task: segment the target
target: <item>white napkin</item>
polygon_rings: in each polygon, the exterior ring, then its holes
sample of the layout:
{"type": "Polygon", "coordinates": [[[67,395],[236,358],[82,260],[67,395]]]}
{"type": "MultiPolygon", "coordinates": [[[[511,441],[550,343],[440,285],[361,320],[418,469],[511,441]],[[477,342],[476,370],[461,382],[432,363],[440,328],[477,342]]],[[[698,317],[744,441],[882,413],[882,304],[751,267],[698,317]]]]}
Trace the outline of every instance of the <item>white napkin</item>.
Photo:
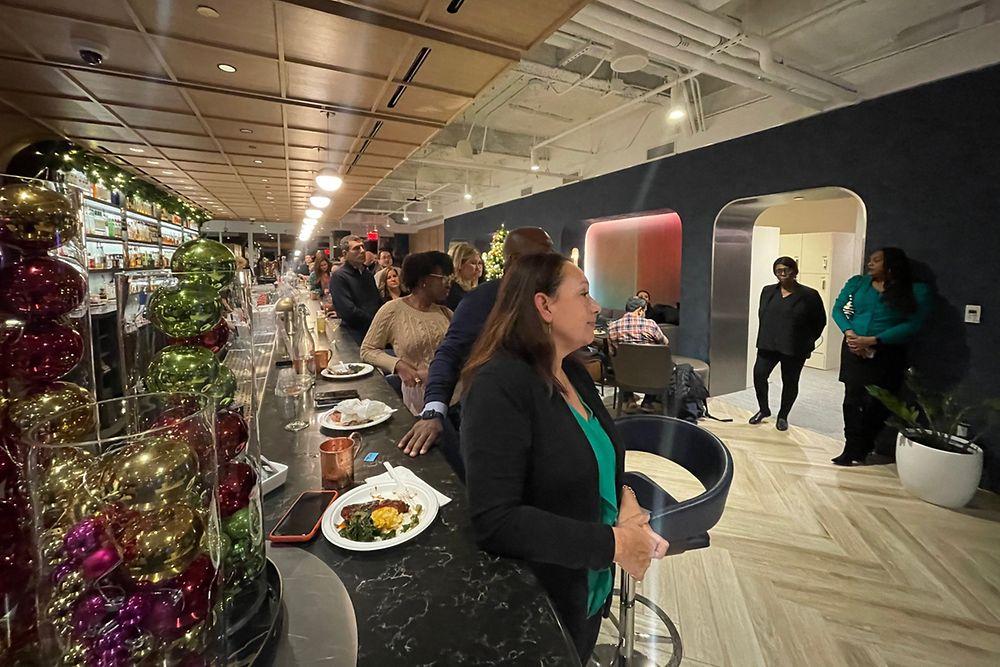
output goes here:
{"type": "MultiPolygon", "coordinates": [[[[429,491],[435,495],[438,501],[439,506],[443,506],[451,502],[451,498],[439,492],[417,476],[407,468],[398,466],[394,466],[394,470],[399,478],[406,484],[421,487],[429,491]]],[[[368,478],[364,481],[368,484],[390,484],[394,482],[387,471],[381,474],[368,478]]]]}
{"type": "Polygon", "coordinates": [[[395,411],[387,405],[379,401],[368,399],[349,399],[338,403],[335,410],[341,414],[341,423],[348,422],[365,422],[372,421],[395,411]]]}
{"type": "Polygon", "coordinates": [[[348,365],[342,361],[335,361],[337,362],[332,361],[329,363],[327,369],[331,372],[335,374],[351,374],[351,370],[348,365]]]}

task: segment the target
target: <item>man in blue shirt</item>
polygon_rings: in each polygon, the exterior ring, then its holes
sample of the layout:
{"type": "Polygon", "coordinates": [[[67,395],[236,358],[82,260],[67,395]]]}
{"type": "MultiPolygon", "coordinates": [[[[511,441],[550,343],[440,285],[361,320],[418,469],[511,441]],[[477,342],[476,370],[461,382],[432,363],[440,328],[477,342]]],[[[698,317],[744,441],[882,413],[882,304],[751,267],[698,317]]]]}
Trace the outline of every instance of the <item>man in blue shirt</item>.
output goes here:
{"type": "MultiPolygon", "coordinates": [[[[424,392],[425,406],[420,418],[398,443],[398,447],[411,456],[415,456],[426,453],[444,430],[443,420],[448,417],[448,408],[462,369],[496,301],[501,280],[495,279],[482,284],[463,298],[455,312],[448,330],[429,367],[427,385],[424,392]]],[[[519,256],[551,252],[553,248],[552,240],[543,229],[535,227],[522,227],[511,231],[505,239],[503,251],[505,269],[519,256]]]]}

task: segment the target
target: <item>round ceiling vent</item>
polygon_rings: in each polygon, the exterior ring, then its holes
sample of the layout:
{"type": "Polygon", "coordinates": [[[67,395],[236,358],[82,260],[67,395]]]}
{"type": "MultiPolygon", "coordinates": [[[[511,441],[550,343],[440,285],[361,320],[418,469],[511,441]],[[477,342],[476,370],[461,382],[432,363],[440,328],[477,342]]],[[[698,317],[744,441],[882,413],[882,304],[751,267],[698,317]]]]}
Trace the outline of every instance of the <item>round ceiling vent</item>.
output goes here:
{"type": "Polygon", "coordinates": [[[629,73],[641,70],[649,64],[649,58],[647,53],[637,47],[627,43],[616,40],[609,57],[610,66],[613,71],[619,73],[629,73]]]}

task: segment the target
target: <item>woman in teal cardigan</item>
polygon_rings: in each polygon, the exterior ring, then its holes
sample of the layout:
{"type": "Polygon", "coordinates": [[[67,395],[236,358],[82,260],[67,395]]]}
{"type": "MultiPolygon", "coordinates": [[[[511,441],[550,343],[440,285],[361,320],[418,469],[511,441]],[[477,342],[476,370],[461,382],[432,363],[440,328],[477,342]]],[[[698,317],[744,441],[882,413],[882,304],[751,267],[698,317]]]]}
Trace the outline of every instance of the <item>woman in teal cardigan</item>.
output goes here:
{"type": "Polygon", "coordinates": [[[910,263],[904,252],[898,248],[887,247],[873,252],[867,262],[868,275],[856,275],[847,281],[833,307],[833,318],[845,335],[841,355],[840,380],[846,386],[843,406],[845,441],[844,451],[831,461],[838,465],[849,466],[856,462],[862,462],[874,448],[875,439],[884,426],[888,411],[881,403],[868,394],[866,386],[876,385],[895,392],[902,384],[906,366],[906,345],[920,329],[928,314],[932,302],[927,284],[912,281],[910,263]]]}

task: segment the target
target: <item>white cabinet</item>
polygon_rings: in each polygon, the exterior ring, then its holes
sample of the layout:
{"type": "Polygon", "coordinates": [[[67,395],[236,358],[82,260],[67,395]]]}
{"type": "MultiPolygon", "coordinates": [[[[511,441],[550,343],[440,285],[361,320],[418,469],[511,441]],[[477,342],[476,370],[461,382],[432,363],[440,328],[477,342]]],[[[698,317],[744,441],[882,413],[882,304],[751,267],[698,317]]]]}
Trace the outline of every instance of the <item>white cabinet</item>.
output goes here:
{"type": "Polygon", "coordinates": [[[826,370],[839,367],[842,334],[830,315],[835,300],[845,282],[858,271],[854,264],[854,235],[849,233],[807,233],[803,234],[783,234],[780,238],[781,255],[790,256],[798,262],[800,272],[798,279],[801,283],[817,290],[821,297],[828,316],[827,325],[816,345],[816,349],[806,362],[806,366],[826,370]]]}

